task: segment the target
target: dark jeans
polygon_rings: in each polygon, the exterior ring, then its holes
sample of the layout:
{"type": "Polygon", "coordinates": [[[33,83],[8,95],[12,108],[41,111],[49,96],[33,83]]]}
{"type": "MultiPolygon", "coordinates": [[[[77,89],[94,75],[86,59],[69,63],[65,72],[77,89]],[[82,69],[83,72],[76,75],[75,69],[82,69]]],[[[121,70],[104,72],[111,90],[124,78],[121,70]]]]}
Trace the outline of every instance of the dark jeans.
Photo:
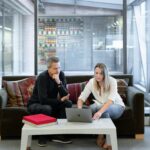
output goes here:
{"type": "Polygon", "coordinates": [[[31,114],[38,114],[40,113],[51,116],[58,118],[66,118],[66,115],[65,108],[69,108],[72,107],[72,102],[70,100],[66,100],[63,102],[59,100],[55,99],[50,105],[43,105],[38,103],[32,104],[28,106],[28,112],[31,114]]]}
{"type": "MultiPolygon", "coordinates": [[[[40,113],[54,117],[59,118],[66,118],[66,115],[65,108],[69,108],[72,107],[72,102],[70,100],[66,100],[63,102],[61,102],[61,101],[57,99],[53,99],[49,105],[43,105],[38,103],[32,104],[28,106],[28,112],[31,114],[40,114],[40,113]]],[[[38,142],[43,141],[47,143],[47,137],[43,135],[39,136],[38,137],[38,142]]]]}

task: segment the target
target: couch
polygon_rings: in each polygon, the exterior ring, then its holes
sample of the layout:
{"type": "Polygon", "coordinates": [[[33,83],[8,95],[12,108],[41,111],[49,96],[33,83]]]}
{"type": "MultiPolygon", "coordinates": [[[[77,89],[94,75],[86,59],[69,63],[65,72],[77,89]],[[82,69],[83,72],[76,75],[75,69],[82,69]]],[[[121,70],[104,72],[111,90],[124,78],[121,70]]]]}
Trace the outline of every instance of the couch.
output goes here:
{"type": "MultiPolygon", "coordinates": [[[[32,93],[31,94],[35,81],[36,77],[34,76],[3,76],[3,86],[5,87],[0,90],[0,135],[2,139],[6,138],[19,137],[21,136],[21,129],[23,125],[22,120],[23,115],[28,115],[26,105],[28,99],[32,93]],[[9,98],[12,93],[9,93],[9,89],[7,89],[9,84],[11,85],[9,88],[15,87],[15,91],[16,90],[18,86],[21,94],[16,93],[14,94],[17,94],[10,99],[9,98]],[[9,101],[11,100],[14,101],[14,98],[17,98],[17,102],[15,102],[19,105],[10,105],[9,101]],[[27,84],[28,84],[27,79],[31,79],[29,80],[28,80],[31,85],[28,91],[27,90],[27,84]],[[22,93],[23,96],[19,97],[22,93]],[[20,100],[23,98],[23,101],[20,100]],[[24,85],[24,87],[21,86],[24,85]]],[[[117,135],[121,137],[133,137],[137,139],[143,139],[144,137],[144,96],[139,90],[134,87],[133,86],[133,76],[131,75],[126,74],[122,75],[111,75],[117,79],[118,86],[119,88],[118,90],[126,105],[126,107],[125,111],[122,116],[118,119],[113,121],[116,126],[117,130],[117,135]]],[[[73,75],[75,76],[66,76],[67,81],[67,85],[70,95],[70,99],[72,100],[73,104],[76,104],[77,100],[77,98],[83,89],[88,80],[92,77],[91,75],[87,75],[85,76],[81,75],[77,76],[73,75]]],[[[87,101],[86,105],[89,105],[91,103],[90,96],[87,101]]]]}

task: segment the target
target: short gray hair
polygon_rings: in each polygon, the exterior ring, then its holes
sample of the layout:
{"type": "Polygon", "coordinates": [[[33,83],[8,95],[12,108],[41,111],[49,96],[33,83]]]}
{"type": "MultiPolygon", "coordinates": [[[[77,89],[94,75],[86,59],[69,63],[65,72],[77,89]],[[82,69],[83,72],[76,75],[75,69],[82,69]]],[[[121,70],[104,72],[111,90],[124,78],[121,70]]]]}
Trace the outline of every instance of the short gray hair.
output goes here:
{"type": "Polygon", "coordinates": [[[47,68],[50,68],[53,62],[54,63],[58,63],[59,62],[59,58],[55,56],[53,56],[47,59],[47,68]]]}

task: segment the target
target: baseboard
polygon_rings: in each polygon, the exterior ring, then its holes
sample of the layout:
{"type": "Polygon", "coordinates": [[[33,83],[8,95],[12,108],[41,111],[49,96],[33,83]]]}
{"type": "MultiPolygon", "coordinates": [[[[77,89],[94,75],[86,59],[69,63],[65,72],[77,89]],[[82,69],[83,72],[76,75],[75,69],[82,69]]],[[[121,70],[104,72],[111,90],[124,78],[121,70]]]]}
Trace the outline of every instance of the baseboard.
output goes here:
{"type": "Polygon", "coordinates": [[[146,126],[150,126],[150,116],[145,116],[144,119],[144,125],[146,126]]]}
{"type": "Polygon", "coordinates": [[[144,116],[145,114],[144,119],[144,124],[145,126],[149,126],[150,124],[150,107],[144,107],[144,116]]]}

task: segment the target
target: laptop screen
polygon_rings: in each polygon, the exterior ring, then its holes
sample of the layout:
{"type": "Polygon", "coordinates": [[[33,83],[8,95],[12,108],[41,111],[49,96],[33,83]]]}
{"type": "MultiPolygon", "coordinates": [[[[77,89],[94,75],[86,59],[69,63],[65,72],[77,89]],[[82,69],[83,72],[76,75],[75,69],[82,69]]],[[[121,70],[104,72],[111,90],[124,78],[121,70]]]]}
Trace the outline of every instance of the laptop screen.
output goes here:
{"type": "Polygon", "coordinates": [[[79,108],[66,108],[66,113],[67,121],[70,122],[92,122],[92,113],[91,109],[87,108],[77,109],[79,108]]]}

